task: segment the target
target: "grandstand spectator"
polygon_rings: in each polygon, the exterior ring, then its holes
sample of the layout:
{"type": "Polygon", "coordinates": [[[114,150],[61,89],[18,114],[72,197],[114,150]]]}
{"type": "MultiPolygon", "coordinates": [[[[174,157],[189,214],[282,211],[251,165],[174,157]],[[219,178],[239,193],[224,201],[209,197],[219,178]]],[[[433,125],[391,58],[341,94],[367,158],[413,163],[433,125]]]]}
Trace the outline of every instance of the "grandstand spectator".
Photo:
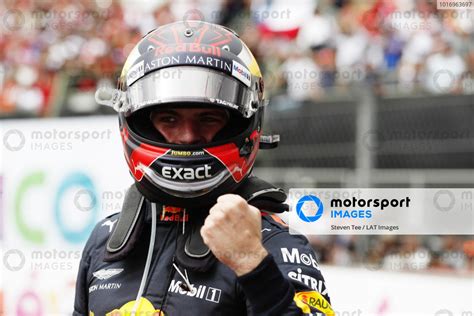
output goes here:
{"type": "MultiPolygon", "coordinates": [[[[416,93],[421,88],[430,93],[474,93],[473,10],[437,10],[435,1],[329,1],[313,1],[275,1],[253,0],[229,1],[158,1],[141,6],[135,1],[99,1],[82,0],[74,2],[58,1],[19,1],[13,6],[7,1],[0,4],[0,115],[51,116],[61,114],[86,114],[100,111],[92,98],[97,85],[115,85],[114,79],[134,44],[151,29],[175,20],[198,19],[225,24],[237,30],[263,65],[266,92],[281,97],[272,99],[283,108],[289,108],[307,100],[318,101],[329,95],[332,91],[369,78],[371,83],[393,83],[400,88],[398,92],[416,93]]],[[[322,237],[312,241],[319,251],[323,263],[350,265],[363,259],[389,268],[425,270],[430,268],[453,271],[474,271],[472,244],[466,243],[463,238],[433,237],[441,246],[433,246],[433,242],[421,237],[398,237],[373,237],[374,245],[362,259],[356,250],[364,238],[322,237]]]]}
{"type": "Polygon", "coordinates": [[[424,78],[423,85],[428,91],[435,94],[452,93],[462,93],[461,80],[467,69],[463,58],[453,50],[452,44],[447,40],[440,37],[437,43],[440,47],[435,49],[435,53],[429,57],[428,57],[424,66],[424,78]]]}
{"type": "MultiPolygon", "coordinates": [[[[436,3],[428,1],[392,1],[378,0],[371,4],[358,1],[315,2],[310,0],[291,3],[278,0],[270,3],[260,0],[220,1],[211,3],[207,1],[158,1],[139,6],[136,1],[108,2],[82,0],[74,3],[21,1],[13,7],[7,3],[0,4],[0,12],[3,16],[0,29],[0,65],[2,113],[25,111],[35,115],[52,115],[63,112],[55,107],[67,106],[69,97],[83,91],[74,84],[82,75],[96,82],[102,78],[112,78],[131,48],[129,44],[136,41],[151,29],[174,20],[203,19],[207,21],[227,24],[246,37],[257,57],[264,61],[263,69],[269,71],[269,92],[276,93],[287,90],[289,100],[320,99],[333,89],[366,79],[373,85],[398,83],[398,92],[408,93],[418,92],[419,84],[430,93],[472,93],[472,69],[468,73],[466,63],[472,68],[472,35],[474,31],[472,20],[472,10],[436,10],[436,3]],[[8,93],[23,86],[15,80],[20,65],[33,66],[39,81],[27,90],[29,96],[20,102],[9,100],[8,93]],[[318,75],[317,88],[297,91],[293,88],[302,84],[286,77],[287,88],[283,87],[285,80],[279,79],[293,67],[300,69],[307,66],[309,71],[318,75]],[[444,64],[453,66],[453,75],[456,79],[452,89],[439,89],[432,79],[444,64]],[[440,32],[449,37],[449,45],[441,52],[437,51],[436,43],[440,32]],[[298,46],[297,59],[294,51],[298,46]]],[[[438,75],[439,86],[452,79],[438,75]]],[[[97,111],[94,106],[88,106],[88,110],[97,111]]]]}

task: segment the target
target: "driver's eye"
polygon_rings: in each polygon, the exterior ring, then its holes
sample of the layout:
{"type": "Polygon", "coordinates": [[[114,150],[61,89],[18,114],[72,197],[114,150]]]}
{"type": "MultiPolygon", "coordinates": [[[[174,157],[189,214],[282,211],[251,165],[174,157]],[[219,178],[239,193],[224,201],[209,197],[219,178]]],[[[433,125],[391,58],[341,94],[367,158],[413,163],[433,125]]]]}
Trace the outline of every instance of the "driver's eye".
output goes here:
{"type": "Polygon", "coordinates": [[[156,118],[157,121],[163,123],[176,123],[177,121],[177,117],[172,115],[161,115],[163,116],[158,115],[156,118]]]}
{"type": "Polygon", "coordinates": [[[201,118],[201,122],[206,123],[216,123],[221,121],[221,118],[216,116],[211,115],[207,115],[202,117],[201,118]]]}

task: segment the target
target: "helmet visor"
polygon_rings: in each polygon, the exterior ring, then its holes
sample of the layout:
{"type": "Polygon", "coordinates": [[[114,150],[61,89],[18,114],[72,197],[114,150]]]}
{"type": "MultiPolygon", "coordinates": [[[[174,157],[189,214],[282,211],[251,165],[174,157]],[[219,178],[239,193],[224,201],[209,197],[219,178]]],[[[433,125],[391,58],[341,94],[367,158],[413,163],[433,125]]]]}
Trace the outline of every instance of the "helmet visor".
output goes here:
{"type": "Polygon", "coordinates": [[[257,108],[252,91],[238,80],[233,78],[218,71],[202,67],[186,66],[180,66],[178,67],[171,67],[152,72],[139,79],[127,89],[127,97],[128,107],[127,116],[138,110],[154,105],[173,103],[208,103],[228,109],[236,110],[247,118],[253,115],[257,108]]]}

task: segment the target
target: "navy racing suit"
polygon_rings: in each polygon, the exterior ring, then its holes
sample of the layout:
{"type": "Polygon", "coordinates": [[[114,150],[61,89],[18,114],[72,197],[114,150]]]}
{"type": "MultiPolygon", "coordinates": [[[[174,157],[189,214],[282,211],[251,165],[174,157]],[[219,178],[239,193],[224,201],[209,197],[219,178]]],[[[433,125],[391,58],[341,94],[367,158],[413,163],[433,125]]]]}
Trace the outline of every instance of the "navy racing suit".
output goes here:
{"type": "Polygon", "coordinates": [[[150,207],[151,203],[147,201],[144,206],[145,211],[142,229],[137,234],[139,241],[125,257],[111,262],[106,260],[106,247],[108,239],[117,223],[120,213],[109,216],[97,224],[84,249],[80,264],[76,285],[76,292],[73,315],[129,315],[133,306],[137,307],[135,315],[306,315],[334,315],[325,282],[317,262],[315,254],[305,237],[300,235],[290,235],[286,226],[276,215],[262,212],[262,242],[269,254],[256,268],[247,274],[239,277],[229,268],[217,260],[208,271],[191,270],[181,267],[175,259],[178,245],[177,240],[193,219],[192,214],[183,213],[183,209],[175,208],[168,212],[165,208],[156,223],[155,239],[149,270],[144,283],[143,293],[137,302],[137,296],[143,275],[150,243],[151,220],[150,207]]]}

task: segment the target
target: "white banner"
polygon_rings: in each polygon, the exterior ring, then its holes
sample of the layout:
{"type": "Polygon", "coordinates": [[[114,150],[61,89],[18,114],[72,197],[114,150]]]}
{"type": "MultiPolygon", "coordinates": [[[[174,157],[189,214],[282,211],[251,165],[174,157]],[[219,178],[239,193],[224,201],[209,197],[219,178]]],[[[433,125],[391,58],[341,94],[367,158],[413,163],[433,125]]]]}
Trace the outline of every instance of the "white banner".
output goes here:
{"type": "Polygon", "coordinates": [[[408,273],[373,270],[361,268],[345,268],[326,266],[321,266],[331,299],[331,304],[337,316],[474,316],[474,279],[470,276],[455,276],[437,275],[430,273],[408,273]]]}
{"type": "Polygon", "coordinates": [[[75,280],[82,249],[92,229],[99,220],[120,210],[125,190],[132,182],[123,154],[117,119],[113,117],[89,117],[85,118],[2,121],[0,131],[1,149],[3,164],[3,212],[3,224],[2,275],[4,287],[5,315],[70,315],[73,308],[75,280]]]}

